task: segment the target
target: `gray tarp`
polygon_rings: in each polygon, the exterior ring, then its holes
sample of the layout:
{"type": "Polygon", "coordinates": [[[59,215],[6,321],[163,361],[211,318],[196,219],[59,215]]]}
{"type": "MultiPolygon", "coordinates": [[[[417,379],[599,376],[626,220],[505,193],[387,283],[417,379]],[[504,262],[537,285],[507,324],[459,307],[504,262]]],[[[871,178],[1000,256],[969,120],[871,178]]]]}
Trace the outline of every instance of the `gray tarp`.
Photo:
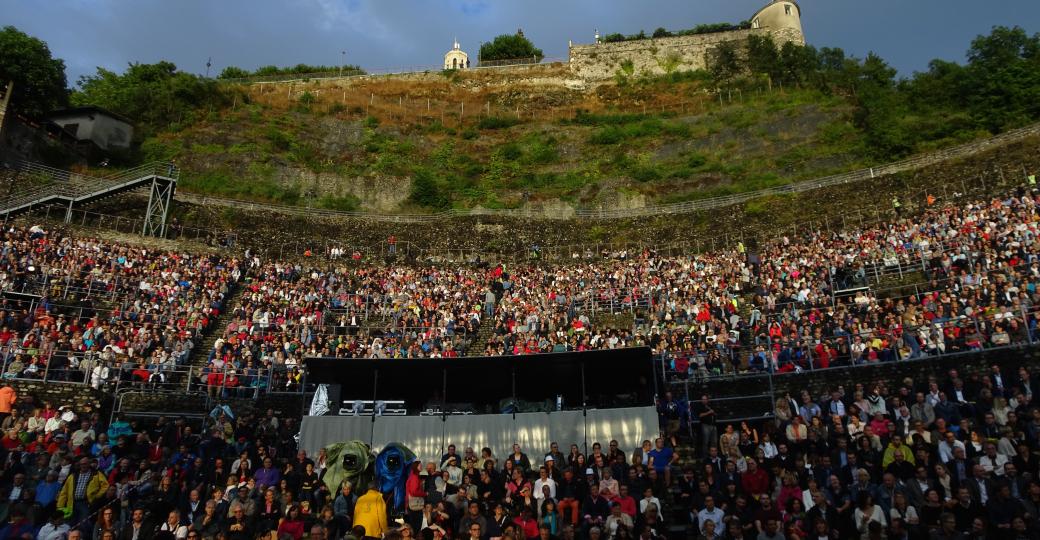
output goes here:
{"type": "Polygon", "coordinates": [[[581,411],[566,411],[547,413],[516,413],[515,418],[510,414],[487,415],[450,415],[443,419],[439,416],[392,416],[376,417],[374,422],[372,416],[305,416],[302,423],[300,447],[312,455],[328,444],[350,440],[360,440],[370,444],[376,453],[388,442],[399,442],[412,449],[422,461],[437,461],[449,444],[455,444],[459,453],[466,447],[480,448],[488,446],[499,459],[509,453],[514,442],[518,442],[534,463],[549,450],[550,442],[557,442],[562,452],[567,455],[570,444],[577,444],[583,453],[595,442],[600,442],[605,449],[612,438],[618,440],[620,448],[628,454],[644,440],[656,437],[659,431],[657,415],[653,406],[613,409],[589,410],[586,418],[581,411]]]}

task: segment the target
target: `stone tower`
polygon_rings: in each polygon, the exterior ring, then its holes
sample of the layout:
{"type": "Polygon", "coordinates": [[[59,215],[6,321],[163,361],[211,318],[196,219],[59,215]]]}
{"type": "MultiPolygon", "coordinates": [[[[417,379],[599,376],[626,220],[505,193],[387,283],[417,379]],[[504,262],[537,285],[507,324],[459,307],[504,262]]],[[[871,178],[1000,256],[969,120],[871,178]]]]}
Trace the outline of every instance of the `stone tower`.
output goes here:
{"type": "Polygon", "coordinates": [[[805,44],[804,36],[800,17],[801,13],[799,5],[794,0],[774,0],[753,15],[750,20],[752,29],[766,29],[773,33],[777,33],[785,36],[790,35],[788,39],[776,39],[778,43],[785,41],[794,41],[801,45],[805,44]]]}

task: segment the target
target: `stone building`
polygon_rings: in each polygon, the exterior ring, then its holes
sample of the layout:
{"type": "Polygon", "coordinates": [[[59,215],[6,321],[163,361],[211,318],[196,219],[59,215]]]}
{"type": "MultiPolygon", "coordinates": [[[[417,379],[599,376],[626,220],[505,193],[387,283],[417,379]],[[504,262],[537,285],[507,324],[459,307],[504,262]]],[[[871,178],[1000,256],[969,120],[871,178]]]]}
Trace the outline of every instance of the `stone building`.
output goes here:
{"type": "Polygon", "coordinates": [[[455,38],[453,48],[444,55],[444,69],[466,69],[470,67],[470,62],[467,53],[461,50],[459,42],[455,38]]]}

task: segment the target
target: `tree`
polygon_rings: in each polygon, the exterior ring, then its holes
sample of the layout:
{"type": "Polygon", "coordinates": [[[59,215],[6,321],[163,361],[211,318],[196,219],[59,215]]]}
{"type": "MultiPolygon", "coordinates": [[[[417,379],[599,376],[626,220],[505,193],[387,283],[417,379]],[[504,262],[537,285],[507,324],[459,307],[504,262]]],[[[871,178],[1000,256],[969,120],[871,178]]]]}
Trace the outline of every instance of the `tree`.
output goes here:
{"type": "Polygon", "coordinates": [[[748,49],[747,58],[748,70],[754,74],[763,74],[769,76],[771,80],[775,81],[779,79],[781,74],[779,58],[779,53],[775,41],[769,36],[752,35],[748,37],[748,49]]]}
{"type": "Polygon", "coordinates": [[[980,36],[973,41],[967,55],[969,60],[966,71],[967,104],[973,117],[988,130],[994,132],[1022,123],[1023,119],[1037,117],[1040,113],[1040,34],[1029,36],[1019,27],[1010,28],[998,26],[987,36],[980,36]]]}
{"type": "Polygon", "coordinates": [[[217,77],[219,79],[235,79],[250,77],[250,72],[244,69],[234,66],[226,66],[217,77]]]}
{"type": "Polygon", "coordinates": [[[671,37],[674,35],[669,31],[663,27],[659,27],[653,32],[652,36],[655,38],[662,38],[671,37]]]}
{"type": "Polygon", "coordinates": [[[72,102],[77,105],[97,105],[129,117],[139,125],[134,135],[146,136],[162,128],[193,118],[196,111],[223,106],[228,100],[216,82],[180,70],[172,62],[162,61],[155,64],[132,63],[122,75],[99,67],[95,75],[81,77],[78,83],[80,89],[72,94],[72,102]]]}
{"type": "Polygon", "coordinates": [[[21,113],[31,117],[39,117],[68,103],[67,83],[64,62],[60,59],[53,58],[46,43],[28,35],[11,26],[6,26],[0,32],[0,88],[6,87],[9,81],[14,81],[14,92],[11,100],[13,108],[21,113]]]}
{"type": "Polygon", "coordinates": [[[446,208],[450,205],[450,201],[445,197],[438,184],[438,180],[433,173],[425,169],[419,169],[414,174],[412,180],[412,184],[409,196],[410,200],[419,205],[435,209],[442,209],[446,208]]]}
{"type": "Polygon", "coordinates": [[[543,51],[535,47],[532,42],[523,35],[519,33],[510,35],[506,34],[498,36],[493,40],[482,45],[480,51],[480,62],[491,61],[534,58],[539,62],[544,56],[543,51]]]}
{"type": "Polygon", "coordinates": [[[800,46],[788,41],[783,46],[779,53],[782,77],[786,83],[797,85],[815,82],[819,59],[815,48],[811,46],[800,46]]]}
{"type": "Polygon", "coordinates": [[[715,80],[722,82],[727,82],[735,78],[741,71],[741,66],[740,57],[736,45],[732,42],[722,42],[711,51],[710,70],[715,80]]]}

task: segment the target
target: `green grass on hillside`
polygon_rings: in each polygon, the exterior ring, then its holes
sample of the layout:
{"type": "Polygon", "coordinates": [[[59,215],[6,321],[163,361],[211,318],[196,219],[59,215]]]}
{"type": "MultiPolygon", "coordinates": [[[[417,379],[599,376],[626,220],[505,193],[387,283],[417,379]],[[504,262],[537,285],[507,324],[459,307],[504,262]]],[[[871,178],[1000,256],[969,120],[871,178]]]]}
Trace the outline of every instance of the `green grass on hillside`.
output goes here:
{"type": "Polygon", "coordinates": [[[340,120],[336,113],[274,110],[256,102],[179,132],[148,138],[141,147],[147,159],[175,159],[185,172],[181,187],[187,191],[285,204],[305,204],[347,210],[364,208],[363,201],[298,178],[317,174],[359,179],[373,175],[419,179],[411,193],[412,204],[430,209],[481,206],[496,208],[518,207],[528,201],[556,199],[574,203],[589,203],[615,192],[645,196],[649,202],[672,202],[762,188],[864,165],[869,161],[861,134],[852,126],[848,106],[841,100],[806,90],[747,95],[742,103],[733,102],[698,115],[606,113],[582,113],[552,122],[528,122],[506,117],[485,117],[474,128],[454,129],[436,123],[409,130],[383,125],[375,118],[359,121],[340,120]]]}

